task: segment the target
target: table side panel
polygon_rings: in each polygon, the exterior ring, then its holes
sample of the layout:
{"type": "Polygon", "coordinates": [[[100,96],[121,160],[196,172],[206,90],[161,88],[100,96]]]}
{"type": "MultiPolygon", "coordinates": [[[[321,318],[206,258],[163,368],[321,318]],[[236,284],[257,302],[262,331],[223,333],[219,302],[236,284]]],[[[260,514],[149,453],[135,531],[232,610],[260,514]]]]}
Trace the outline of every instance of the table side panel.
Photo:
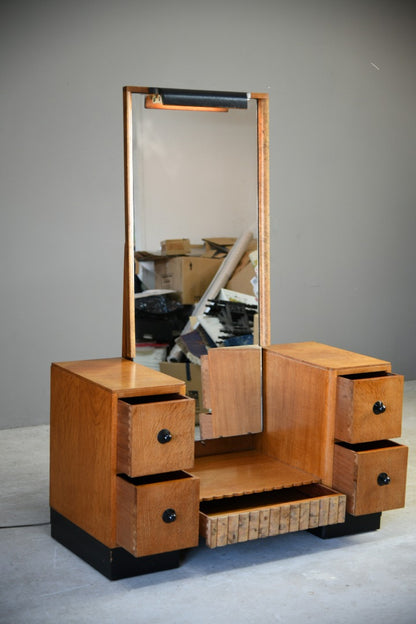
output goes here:
{"type": "Polygon", "coordinates": [[[51,373],[51,418],[50,441],[50,505],[58,512],[110,548],[116,546],[115,533],[115,509],[116,431],[117,397],[109,391],[53,365],[51,373]]]}
{"type": "Polygon", "coordinates": [[[286,357],[277,352],[265,348],[263,362],[263,434],[261,438],[261,448],[263,452],[300,469],[319,476],[326,485],[332,486],[333,445],[334,437],[334,418],[336,395],[336,374],[332,371],[286,357]]]}

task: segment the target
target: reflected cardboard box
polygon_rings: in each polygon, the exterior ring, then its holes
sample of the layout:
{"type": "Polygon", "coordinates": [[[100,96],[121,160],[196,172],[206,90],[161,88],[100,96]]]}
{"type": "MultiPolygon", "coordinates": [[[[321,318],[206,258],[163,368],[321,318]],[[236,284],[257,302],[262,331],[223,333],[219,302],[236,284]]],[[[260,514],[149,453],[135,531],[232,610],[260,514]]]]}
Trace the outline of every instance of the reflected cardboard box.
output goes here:
{"type": "Polygon", "coordinates": [[[194,304],[200,300],[217,272],[222,263],[221,259],[192,256],[180,256],[155,261],[155,288],[164,289],[170,289],[176,291],[179,295],[181,302],[186,305],[194,304]]]}

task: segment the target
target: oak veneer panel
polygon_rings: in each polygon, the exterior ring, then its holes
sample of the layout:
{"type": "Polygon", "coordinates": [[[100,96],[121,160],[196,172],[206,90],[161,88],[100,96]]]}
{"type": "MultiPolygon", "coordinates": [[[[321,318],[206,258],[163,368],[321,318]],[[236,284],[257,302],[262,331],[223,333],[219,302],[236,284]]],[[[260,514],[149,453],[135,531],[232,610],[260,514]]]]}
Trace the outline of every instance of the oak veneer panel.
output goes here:
{"type": "Polygon", "coordinates": [[[202,404],[203,408],[207,409],[211,409],[210,385],[209,368],[208,355],[204,355],[200,357],[201,365],[200,371],[201,373],[202,397],[202,404]]]}
{"type": "Polygon", "coordinates": [[[228,347],[222,348],[210,349],[208,353],[209,393],[210,406],[212,410],[212,437],[227,437],[260,432],[262,428],[261,394],[262,390],[261,377],[261,349],[257,347],[228,347]]]}
{"type": "Polygon", "coordinates": [[[281,489],[289,487],[317,482],[318,478],[310,474],[255,451],[228,453],[221,455],[199,457],[195,459],[194,468],[189,472],[200,478],[200,500],[209,500],[258,492],[281,489]]]}
{"type": "Polygon", "coordinates": [[[347,495],[347,511],[352,515],[359,516],[404,507],[405,500],[408,448],[391,441],[384,440],[366,444],[348,445],[336,444],[334,456],[334,488],[347,495]],[[386,485],[378,485],[377,479],[380,473],[386,473],[390,478],[390,483],[386,485]]]}
{"type": "Polygon", "coordinates": [[[110,358],[108,359],[90,360],[70,362],[61,362],[54,365],[61,367],[103,388],[115,393],[120,397],[124,397],[152,395],[175,393],[186,394],[185,382],[123,358],[110,358]]]}
{"type": "Polygon", "coordinates": [[[236,452],[247,451],[256,449],[256,443],[257,435],[244,435],[228,438],[219,438],[195,441],[195,457],[200,457],[210,455],[216,455],[231,452],[236,452]]]}
{"type": "Polygon", "coordinates": [[[202,411],[199,415],[199,420],[200,436],[201,440],[210,440],[215,439],[213,428],[213,423],[212,414],[208,413],[202,413],[202,411]]]}
{"type": "Polygon", "coordinates": [[[116,396],[110,392],[57,366],[52,365],[51,374],[50,468],[50,506],[59,513],[110,548],[115,547],[115,482],[114,478],[116,462],[116,396]]]}
{"type": "Polygon", "coordinates": [[[137,557],[145,556],[193,547],[198,545],[198,523],[199,489],[198,479],[189,476],[176,479],[136,485],[133,481],[117,477],[117,543],[133,555],[137,557]],[[173,522],[167,523],[163,521],[163,512],[168,509],[175,510],[176,518],[173,522]]]}
{"type": "Polygon", "coordinates": [[[404,379],[402,375],[385,374],[381,376],[366,376],[355,378],[339,377],[337,383],[337,401],[335,427],[335,437],[340,440],[351,443],[357,443],[389,438],[398,438],[401,434],[403,389],[404,379]],[[377,401],[381,401],[386,407],[385,413],[374,414],[373,407],[377,401]]]}
{"type": "Polygon", "coordinates": [[[258,321],[260,346],[269,345],[271,341],[270,289],[270,225],[269,221],[270,207],[270,183],[269,150],[269,101],[268,94],[251,95],[257,98],[257,114],[258,168],[258,250],[259,260],[258,264],[259,304],[260,315],[258,321]]]}
{"type": "Polygon", "coordinates": [[[345,375],[349,374],[372,371],[391,371],[391,365],[389,362],[376,358],[364,355],[327,345],[311,341],[309,342],[293,343],[274,345],[266,348],[270,351],[277,352],[284,356],[308,363],[312,365],[335,371],[339,374],[345,375]]]}
{"type": "Polygon", "coordinates": [[[117,471],[133,477],[186,469],[192,467],[194,462],[194,439],[195,401],[187,397],[167,395],[165,399],[161,397],[153,397],[149,400],[142,402],[138,402],[126,399],[118,401],[118,418],[117,471]],[[171,439],[165,443],[159,443],[158,434],[163,430],[167,430],[171,435],[171,439]]]}
{"type": "Polygon", "coordinates": [[[260,448],[263,452],[302,470],[315,475],[327,485],[331,486],[332,480],[333,447],[334,437],[334,415],[336,395],[336,376],[332,371],[290,358],[272,349],[266,348],[263,353],[263,434],[261,439],[260,448]]]}
{"type": "MultiPolygon", "coordinates": [[[[125,231],[124,254],[123,299],[122,349],[122,357],[133,359],[136,354],[135,323],[134,274],[134,212],[133,189],[134,172],[133,157],[133,138],[132,134],[133,118],[133,112],[132,93],[136,92],[126,86],[123,90],[123,127],[124,149],[124,188],[125,210],[125,231]]],[[[139,93],[144,92],[140,87],[139,93]]]]}

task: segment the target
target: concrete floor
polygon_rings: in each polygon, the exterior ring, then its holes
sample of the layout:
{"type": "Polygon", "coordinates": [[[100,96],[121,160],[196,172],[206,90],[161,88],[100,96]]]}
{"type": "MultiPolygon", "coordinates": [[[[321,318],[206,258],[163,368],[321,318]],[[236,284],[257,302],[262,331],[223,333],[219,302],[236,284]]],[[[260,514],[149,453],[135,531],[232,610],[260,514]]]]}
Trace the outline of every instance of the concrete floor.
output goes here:
{"type": "Polygon", "coordinates": [[[186,552],[181,567],[175,570],[111,582],[50,537],[48,497],[48,463],[49,427],[42,426],[0,431],[0,465],[1,469],[0,506],[0,622],[10,624],[83,623],[186,624],[237,622],[241,624],[297,623],[412,624],[416,623],[416,404],[416,381],[405,383],[405,394],[402,442],[410,446],[406,509],[383,512],[381,529],[376,532],[324,541],[306,532],[292,534],[210,550],[204,546],[186,552]]]}

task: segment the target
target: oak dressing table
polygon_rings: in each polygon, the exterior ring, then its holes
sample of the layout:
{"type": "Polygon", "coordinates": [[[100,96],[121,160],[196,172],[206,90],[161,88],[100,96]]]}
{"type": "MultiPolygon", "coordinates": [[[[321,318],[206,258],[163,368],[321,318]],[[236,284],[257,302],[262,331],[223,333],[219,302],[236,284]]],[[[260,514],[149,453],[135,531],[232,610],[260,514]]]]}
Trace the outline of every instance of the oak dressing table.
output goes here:
{"type": "Polygon", "coordinates": [[[54,363],[51,369],[51,431],[50,496],[52,536],[112,580],[179,566],[182,551],[198,546],[201,538],[211,548],[308,529],[323,538],[379,529],[382,511],[404,506],[408,448],[389,439],[401,436],[403,376],[392,373],[390,362],[313,342],[270,345],[269,249],[268,96],[263,94],[220,93],[124,87],[125,233],[123,340],[121,358],[54,363]],[[187,396],[185,382],[135,362],[136,348],[134,266],[137,191],[134,180],[139,162],[134,148],[140,136],[135,129],[135,98],[140,102],[139,122],[146,104],[160,116],[162,110],[199,110],[196,115],[210,115],[237,110],[237,131],[244,132],[239,112],[253,108],[256,171],[255,194],[257,218],[259,309],[258,345],[210,348],[201,363],[205,409],[200,415],[200,439],[195,441],[195,401],[187,396]]]}

